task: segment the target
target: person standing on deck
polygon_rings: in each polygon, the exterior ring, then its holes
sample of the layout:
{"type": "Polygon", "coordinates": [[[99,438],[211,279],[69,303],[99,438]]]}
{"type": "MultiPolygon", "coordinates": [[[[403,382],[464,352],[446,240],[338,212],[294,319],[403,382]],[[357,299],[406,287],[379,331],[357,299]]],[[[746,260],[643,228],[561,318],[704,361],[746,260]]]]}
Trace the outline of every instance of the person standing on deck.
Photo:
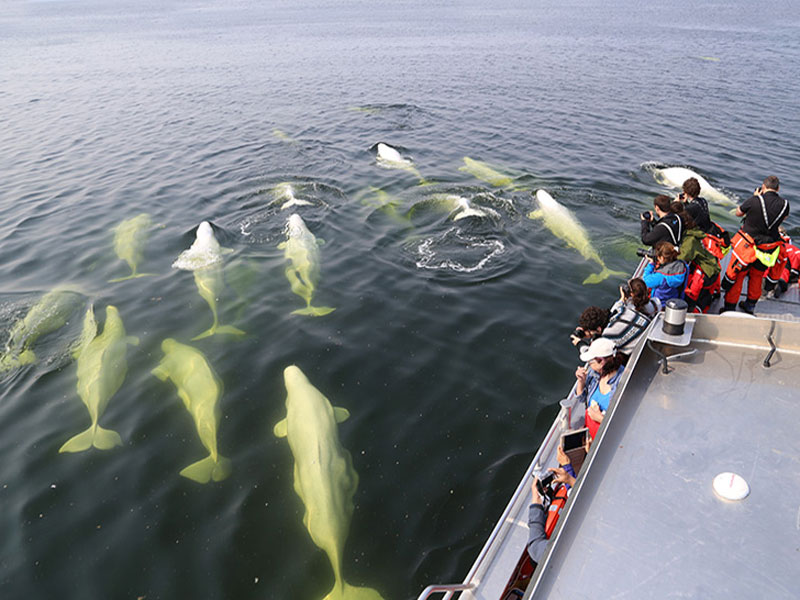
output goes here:
{"type": "Polygon", "coordinates": [[[699,181],[693,177],[686,180],[682,186],[682,192],[677,199],[683,203],[686,211],[692,218],[696,226],[706,234],[711,230],[712,224],[710,218],[709,209],[707,201],[699,195],[701,190],[699,181]]]}
{"type": "Polygon", "coordinates": [[[676,246],[680,245],[684,230],[684,224],[679,215],[675,213],[683,209],[682,205],[677,202],[673,203],[672,199],[665,195],[658,195],[654,200],[654,212],[648,211],[641,214],[641,240],[644,245],[654,246],[661,241],[669,241],[676,246]]]}
{"type": "Polygon", "coordinates": [[[783,243],[779,233],[779,226],[789,213],[789,203],[778,194],[780,180],[775,176],[768,176],[750,198],[744,201],[736,210],[736,216],[743,217],[742,226],[732,240],[732,255],[721,285],[725,293],[724,305],[720,312],[734,310],[741,293],[744,277],[748,276],[747,300],[739,302],[739,307],[745,312],[753,314],[757,302],[760,297],[765,271],[776,263],[783,243]]]}

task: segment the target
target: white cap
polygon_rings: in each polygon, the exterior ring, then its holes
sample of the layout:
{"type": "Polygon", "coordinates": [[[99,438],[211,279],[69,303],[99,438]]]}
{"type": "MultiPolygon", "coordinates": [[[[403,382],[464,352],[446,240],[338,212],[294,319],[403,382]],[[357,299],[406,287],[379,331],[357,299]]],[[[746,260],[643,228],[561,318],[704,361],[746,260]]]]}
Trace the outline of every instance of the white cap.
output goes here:
{"type": "Polygon", "coordinates": [[[582,361],[587,362],[593,359],[612,356],[616,354],[616,348],[614,342],[610,339],[601,337],[596,339],[587,347],[582,348],[580,352],[580,357],[582,361]]]}

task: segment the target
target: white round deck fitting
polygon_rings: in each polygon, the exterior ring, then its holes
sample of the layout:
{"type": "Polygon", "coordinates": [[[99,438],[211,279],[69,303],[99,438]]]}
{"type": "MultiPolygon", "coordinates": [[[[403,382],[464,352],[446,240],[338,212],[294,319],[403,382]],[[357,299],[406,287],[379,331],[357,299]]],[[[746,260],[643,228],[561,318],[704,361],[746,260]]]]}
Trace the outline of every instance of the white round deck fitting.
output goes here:
{"type": "Polygon", "coordinates": [[[750,489],[748,483],[742,477],[737,474],[729,472],[723,472],[716,476],[713,481],[713,488],[716,494],[723,499],[734,501],[742,500],[749,495],[750,489]]]}

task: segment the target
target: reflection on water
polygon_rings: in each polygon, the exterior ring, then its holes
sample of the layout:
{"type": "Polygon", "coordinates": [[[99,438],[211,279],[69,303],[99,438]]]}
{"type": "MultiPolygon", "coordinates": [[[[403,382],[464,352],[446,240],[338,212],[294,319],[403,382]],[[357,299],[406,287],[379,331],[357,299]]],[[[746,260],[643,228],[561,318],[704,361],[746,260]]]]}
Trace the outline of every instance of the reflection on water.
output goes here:
{"type": "MultiPolygon", "coordinates": [[[[690,168],[730,198],[743,198],[767,173],[777,173],[788,196],[798,188],[795,97],[796,32],[779,11],[738,1],[707,7],[678,3],[694,17],[677,32],[661,6],[486,3],[366,5],[361,1],[263,4],[246,0],[236,3],[29,3],[10,6],[0,18],[1,89],[0,264],[3,268],[0,336],[6,368],[0,388],[0,501],[0,597],[323,598],[339,580],[379,590],[386,600],[413,597],[428,583],[462,578],[557,410],[578,360],[567,338],[584,306],[613,301],[620,278],[613,273],[593,287],[581,284],[598,266],[527,214],[538,208],[532,191],[544,188],[570,210],[607,268],[626,274],[634,265],[639,215],[664,188],[643,163],[690,168]],[[283,370],[292,364],[352,414],[335,429],[360,478],[337,576],[302,522],[309,500],[294,493],[294,458],[271,430],[284,416],[283,370]],[[126,333],[141,340],[126,349],[127,374],[99,420],[119,433],[122,448],[58,454],[66,439],[87,427],[87,408],[74,393],[83,376],[72,355],[89,305],[118,307],[126,333]],[[162,361],[166,338],[195,352],[178,362],[214,372],[195,388],[184,380],[190,419],[171,387],[150,374],[162,361]],[[315,268],[286,255],[286,222],[295,212],[318,242],[315,268]],[[225,253],[189,274],[171,264],[195,243],[203,221],[225,253]],[[55,289],[76,290],[65,309],[40,311],[57,317],[52,326],[18,325],[55,289]],[[393,148],[414,168],[384,168],[376,162],[379,141],[393,148]],[[213,335],[189,343],[210,324],[244,330],[248,335],[213,335]],[[337,307],[320,319],[291,313],[304,305],[337,307]],[[765,71],[782,84],[763,94],[750,93],[765,71]],[[201,459],[194,481],[178,474],[201,459]],[[149,214],[151,228],[128,220],[149,214]],[[29,350],[37,361],[18,365],[29,350]]],[[[726,206],[714,214],[728,228],[737,226],[726,206]]]]}

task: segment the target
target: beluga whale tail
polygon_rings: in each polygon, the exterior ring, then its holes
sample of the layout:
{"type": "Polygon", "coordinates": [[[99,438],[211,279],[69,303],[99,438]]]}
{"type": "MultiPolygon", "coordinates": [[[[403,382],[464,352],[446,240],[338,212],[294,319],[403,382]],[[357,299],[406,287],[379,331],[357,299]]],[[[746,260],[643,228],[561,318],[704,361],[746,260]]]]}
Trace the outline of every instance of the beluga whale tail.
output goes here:
{"type": "Polygon", "coordinates": [[[590,275],[582,282],[586,284],[598,284],[610,276],[625,276],[627,273],[608,269],[591,243],[585,229],[568,209],[559,203],[545,190],[539,188],[535,195],[539,208],[528,214],[529,219],[541,219],[546,227],[557,237],[579,252],[584,258],[598,263],[601,268],[600,273],[590,275]]]}

